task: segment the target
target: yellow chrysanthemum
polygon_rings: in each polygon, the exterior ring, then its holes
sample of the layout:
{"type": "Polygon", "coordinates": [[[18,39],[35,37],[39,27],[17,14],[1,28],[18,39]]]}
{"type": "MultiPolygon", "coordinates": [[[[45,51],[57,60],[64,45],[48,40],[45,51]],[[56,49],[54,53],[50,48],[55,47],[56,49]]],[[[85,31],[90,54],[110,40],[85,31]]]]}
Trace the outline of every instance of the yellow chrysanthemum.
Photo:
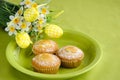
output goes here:
{"type": "Polygon", "coordinates": [[[49,37],[54,38],[58,38],[62,36],[63,34],[63,30],[58,26],[53,24],[50,24],[45,28],[45,32],[49,37]]]}
{"type": "Polygon", "coordinates": [[[24,13],[24,17],[26,21],[31,22],[35,21],[37,19],[39,15],[39,13],[37,9],[33,7],[32,8],[26,9],[24,13]]]}
{"type": "Polygon", "coordinates": [[[31,43],[33,42],[31,41],[29,35],[25,32],[20,32],[22,33],[17,33],[16,38],[15,36],[16,43],[17,43],[19,47],[23,48],[27,48],[30,44],[31,43]]]}

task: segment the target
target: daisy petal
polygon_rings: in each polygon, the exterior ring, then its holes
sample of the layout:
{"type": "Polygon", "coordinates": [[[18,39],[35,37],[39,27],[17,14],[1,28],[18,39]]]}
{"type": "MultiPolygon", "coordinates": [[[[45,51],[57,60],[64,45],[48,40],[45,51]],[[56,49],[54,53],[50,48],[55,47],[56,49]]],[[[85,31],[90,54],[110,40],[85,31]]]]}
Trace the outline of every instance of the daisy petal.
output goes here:
{"type": "Polygon", "coordinates": [[[17,33],[17,31],[14,31],[15,36],[17,33]]]}
{"type": "Polygon", "coordinates": [[[9,25],[9,22],[7,22],[7,25],[9,25]]]}
{"type": "Polygon", "coordinates": [[[23,7],[19,8],[23,11],[23,7]]]}
{"type": "Polygon", "coordinates": [[[17,14],[16,12],[15,16],[19,16],[18,12],[17,14]]]}
{"type": "Polygon", "coordinates": [[[26,31],[29,31],[29,27],[28,28],[27,26],[26,31]]]}
{"type": "Polygon", "coordinates": [[[27,8],[28,8],[32,7],[29,5],[24,6],[27,8]]]}
{"type": "Polygon", "coordinates": [[[10,17],[9,15],[10,20],[13,20],[14,18],[15,17],[11,15],[10,17]]]}
{"type": "Polygon", "coordinates": [[[10,35],[8,36],[12,36],[13,33],[11,32],[7,33],[10,35]]]}
{"type": "Polygon", "coordinates": [[[9,31],[9,28],[7,27],[6,26],[5,31],[9,31]]]}
{"type": "Polygon", "coordinates": [[[43,14],[41,14],[40,17],[44,18],[46,16],[43,14]]]}
{"type": "Polygon", "coordinates": [[[20,5],[24,5],[24,1],[20,3],[20,5]]]}
{"type": "Polygon", "coordinates": [[[27,26],[30,26],[32,24],[29,22],[27,22],[27,26]]]}
{"type": "Polygon", "coordinates": [[[20,26],[16,26],[16,29],[20,29],[20,26]]]}

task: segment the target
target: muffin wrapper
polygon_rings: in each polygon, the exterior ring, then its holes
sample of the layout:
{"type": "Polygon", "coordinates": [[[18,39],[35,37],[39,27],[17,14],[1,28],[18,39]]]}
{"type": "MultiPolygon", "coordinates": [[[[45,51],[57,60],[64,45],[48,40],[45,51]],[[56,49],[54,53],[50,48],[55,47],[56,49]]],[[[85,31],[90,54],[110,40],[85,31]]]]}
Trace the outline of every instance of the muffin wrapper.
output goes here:
{"type": "Polygon", "coordinates": [[[74,60],[66,60],[62,59],[61,61],[62,67],[70,68],[74,68],[80,65],[81,61],[82,60],[76,60],[78,59],[74,60]]]}
{"type": "Polygon", "coordinates": [[[53,66],[41,66],[33,62],[33,67],[35,70],[36,71],[42,73],[54,74],[58,72],[60,65],[60,63],[53,66]]]}
{"type": "Polygon", "coordinates": [[[50,67],[52,68],[45,68],[47,69],[43,68],[45,69],[40,68],[38,71],[38,72],[45,73],[54,74],[58,72],[59,68],[60,67],[52,67],[54,68],[50,67]]]}

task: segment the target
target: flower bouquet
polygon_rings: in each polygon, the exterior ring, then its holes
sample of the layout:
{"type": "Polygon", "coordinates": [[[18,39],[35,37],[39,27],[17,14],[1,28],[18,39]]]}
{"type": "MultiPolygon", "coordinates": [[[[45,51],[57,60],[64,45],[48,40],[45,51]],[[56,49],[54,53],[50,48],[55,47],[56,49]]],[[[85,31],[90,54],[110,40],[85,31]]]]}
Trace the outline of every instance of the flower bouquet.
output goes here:
{"type": "Polygon", "coordinates": [[[4,25],[2,26],[8,26],[5,29],[5,31],[7,31],[10,37],[11,36],[15,36],[16,43],[17,43],[19,47],[23,48],[27,48],[30,44],[40,39],[44,38],[44,34],[45,34],[52,38],[58,38],[63,34],[63,30],[58,26],[54,24],[50,24],[50,22],[51,20],[56,18],[58,16],[64,12],[62,11],[61,10],[58,14],[54,15],[50,16],[52,15],[50,15],[52,11],[49,10],[48,3],[46,3],[38,5],[35,1],[36,0],[23,0],[20,4],[20,6],[11,4],[7,2],[3,1],[1,1],[2,7],[0,8],[4,9],[4,11],[8,12],[5,15],[9,16],[9,20],[5,18],[2,18],[3,15],[1,13],[0,22],[1,20],[0,24],[4,25]],[[6,19],[3,21],[2,21],[2,19],[6,19]],[[5,24],[5,21],[7,23],[5,24]],[[3,24],[2,22],[3,22],[4,22],[3,24]],[[8,13],[10,14],[7,14],[8,13]],[[7,22],[8,21],[10,22],[7,22]]]}

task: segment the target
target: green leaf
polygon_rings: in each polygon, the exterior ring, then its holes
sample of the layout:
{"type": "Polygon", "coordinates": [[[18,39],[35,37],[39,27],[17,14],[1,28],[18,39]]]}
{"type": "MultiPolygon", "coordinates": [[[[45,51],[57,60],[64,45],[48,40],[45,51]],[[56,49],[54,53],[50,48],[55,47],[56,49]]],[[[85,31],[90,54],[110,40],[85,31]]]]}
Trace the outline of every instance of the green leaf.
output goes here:
{"type": "Polygon", "coordinates": [[[6,23],[10,21],[9,18],[10,15],[14,15],[15,13],[19,8],[19,6],[5,1],[4,0],[0,0],[0,27],[6,27],[7,26],[6,23]]]}

